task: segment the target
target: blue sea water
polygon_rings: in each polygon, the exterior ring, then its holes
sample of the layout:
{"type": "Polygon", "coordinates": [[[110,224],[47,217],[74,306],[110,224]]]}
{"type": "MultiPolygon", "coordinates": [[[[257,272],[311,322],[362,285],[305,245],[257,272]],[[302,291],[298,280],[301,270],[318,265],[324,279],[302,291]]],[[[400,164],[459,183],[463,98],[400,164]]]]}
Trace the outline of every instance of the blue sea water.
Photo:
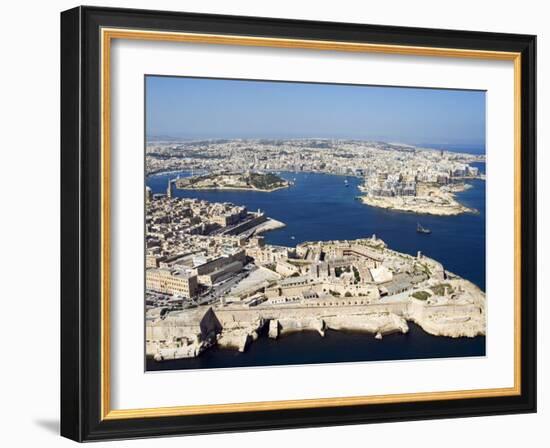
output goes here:
{"type": "MultiPolygon", "coordinates": [[[[475,208],[480,213],[446,217],[442,217],[391,211],[367,206],[358,201],[360,178],[308,173],[280,173],[282,177],[293,182],[293,187],[269,193],[246,191],[203,191],[175,190],[176,196],[202,199],[214,202],[229,202],[245,206],[250,210],[262,209],[268,216],[286,223],[286,228],[266,233],[265,238],[268,243],[291,246],[307,241],[363,238],[376,234],[395,250],[415,255],[418,250],[442,263],[446,269],[466,278],[485,290],[485,180],[471,180],[472,188],[456,195],[458,200],[470,208],[475,208]],[[433,230],[430,235],[416,233],[417,222],[433,230]]],[[[311,332],[291,334],[275,341],[262,336],[250,346],[245,353],[214,348],[194,359],[184,359],[159,363],[147,358],[147,370],[163,370],[277,365],[453,357],[485,356],[485,337],[455,339],[431,336],[414,324],[410,324],[410,331],[407,335],[393,334],[378,342],[372,335],[344,332],[328,332],[325,338],[311,332]]],[[[154,175],[147,178],[146,183],[154,193],[165,193],[169,179],[190,174],[182,172],[154,175]]],[[[485,163],[478,163],[481,172],[485,171],[485,163]]]]}
{"type": "Polygon", "coordinates": [[[253,367],[278,365],[321,364],[340,362],[382,361],[481,356],[485,354],[485,337],[455,339],[435,336],[426,333],[417,324],[409,323],[409,332],[405,334],[396,333],[385,336],[382,340],[376,340],[372,334],[328,330],[323,338],[315,331],[298,332],[284,335],[276,340],[270,339],[264,333],[242,353],[235,350],[214,347],[206,351],[196,358],[156,362],[151,358],[146,359],[146,371],[196,369],[230,367],[253,367]]]}

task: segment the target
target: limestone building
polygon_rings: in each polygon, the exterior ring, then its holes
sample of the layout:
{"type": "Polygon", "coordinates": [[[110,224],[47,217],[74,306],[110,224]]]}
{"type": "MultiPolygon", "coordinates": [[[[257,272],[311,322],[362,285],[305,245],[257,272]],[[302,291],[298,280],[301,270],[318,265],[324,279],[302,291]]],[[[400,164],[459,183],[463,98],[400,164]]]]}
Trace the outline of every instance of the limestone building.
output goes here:
{"type": "Polygon", "coordinates": [[[163,268],[151,268],[146,270],[146,288],[149,290],[165,294],[176,295],[190,298],[196,296],[198,289],[197,275],[187,270],[175,270],[163,268]]]}

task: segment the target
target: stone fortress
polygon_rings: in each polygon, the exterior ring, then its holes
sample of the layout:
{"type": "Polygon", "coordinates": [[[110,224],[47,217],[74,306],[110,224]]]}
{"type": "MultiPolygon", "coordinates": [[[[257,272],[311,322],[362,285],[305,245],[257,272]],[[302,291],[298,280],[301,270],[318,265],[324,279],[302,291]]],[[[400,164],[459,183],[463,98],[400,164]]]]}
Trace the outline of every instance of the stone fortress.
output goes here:
{"type": "MultiPolygon", "coordinates": [[[[472,337],[485,334],[485,295],[475,285],[448,272],[436,261],[419,254],[415,257],[390,250],[381,239],[373,238],[351,241],[311,242],[298,245],[289,258],[263,263],[250,260],[255,269],[250,276],[254,279],[244,279],[215,302],[161,314],[158,308],[151,308],[147,315],[147,353],[158,361],[197,356],[214,344],[243,351],[265,330],[272,339],[293,331],[313,330],[323,336],[327,330],[361,331],[374,334],[379,340],[388,333],[408,331],[407,321],[414,321],[430,334],[451,337],[472,337]],[[265,275],[264,270],[272,275],[265,275]]],[[[253,253],[257,248],[252,244],[246,253],[253,253]]]]}

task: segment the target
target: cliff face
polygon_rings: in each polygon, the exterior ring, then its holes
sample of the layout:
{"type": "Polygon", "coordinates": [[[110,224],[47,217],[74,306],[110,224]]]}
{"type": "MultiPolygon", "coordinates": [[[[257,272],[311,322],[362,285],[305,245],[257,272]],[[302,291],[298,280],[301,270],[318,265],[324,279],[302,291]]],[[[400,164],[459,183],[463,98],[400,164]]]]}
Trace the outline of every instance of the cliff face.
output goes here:
{"type": "Polygon", "coordinates": [[[302,317],[304,318],[293,318],[275,319],[270,321],[269,332],[269,337],[276,338],[280,335],[301,331],[317,331],[322,336],[324,336],[326,327],[325,322],[320,318],[302,317]]]}
{"type": "Polygon", "coordinates": [[[204,340],[214,336],[222,331],[222,325],[213,311],[212,308],[209,308],[202,318],[199,325],[202,339],[204,340]]]}
{"type": "Polygon", "coordinates": [[[407,333],[409,330],[406,320],[401,316],[394,313],[371,313],[373,314],[363,315],[337,316],[325,319],[328,328],[334,330],[353,331],[357,331],[375,334],[380,340],[381,336],[397,332],[403,333],[407,333]]]}
{"type": "Polygon", "coordinates": [[[163,319],[147,321],[147,354],[152,355],[158,360],[199,356],[205,350],[215,343],[224,348],[245,351],[248,345],[257,339],[261,331],[266,327],[268,336],[275,339],[284,334],[299,331],[315,331],[324,337],[326,330],[345,331],[358,331],[375,335],[377,339],[394,332],[407,333],[409,329],[407,321],[415,322],[428,333],[437,336],[457,338],[484,335],[486,331],[485,296],[474,284],[462,279],[450,279],[443,281],[435,280],[407,298],[394,301],[379,301],[365,305],[311,306],[302,303],[280,306],[259,306],[248,308],[239,305],[220,307],[197,308],[186,312],[174,313],[163,319]]]}

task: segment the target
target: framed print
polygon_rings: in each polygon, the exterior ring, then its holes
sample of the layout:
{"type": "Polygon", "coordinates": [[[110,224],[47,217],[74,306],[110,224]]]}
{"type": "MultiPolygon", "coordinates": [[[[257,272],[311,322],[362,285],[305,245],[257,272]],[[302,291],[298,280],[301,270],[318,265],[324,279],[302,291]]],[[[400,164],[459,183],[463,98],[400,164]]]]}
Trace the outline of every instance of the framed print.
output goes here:
{"type": "Polygon", "coordinates": [[[536,410],[536,315],[535,36],[87,7],[80,7],[61,13],[62,319],[61,433],[77,441],[532,412],[536,410]]]}

